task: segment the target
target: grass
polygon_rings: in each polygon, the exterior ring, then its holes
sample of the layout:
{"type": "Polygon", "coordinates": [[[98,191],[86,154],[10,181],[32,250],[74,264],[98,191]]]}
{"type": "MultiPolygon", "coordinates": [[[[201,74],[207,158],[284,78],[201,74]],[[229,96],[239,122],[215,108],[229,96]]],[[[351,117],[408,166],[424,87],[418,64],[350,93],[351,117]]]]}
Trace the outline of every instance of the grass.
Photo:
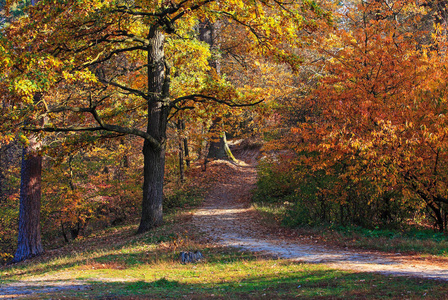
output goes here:
{"type": "MultiPolygon", "coordinates": [[[[430,230],[425,229],[399,230],[366,229],[354,226],[347,227],[341,226],[317,226],[315,227],[301,227],[294,230],[298,235],[305,236],[311,236],[318,240],[322,240],[327,244],[332,244],[341,247],[350,247],[392,252],[439,256],[448,258],[448,235],[430,230]]],[[[253,205],[267,224],[279,224],[284,216],[286,210],[286,206],[280,205],[266,204],[258,202],[253,205]]]]}
{"type": "Polygon", "coordinates": [[[218,247],[205,243],[190,223],[188,214],[178,214],[167,219],[166,224],[149,233],[142,235],[135,235],[136,225],[124,226],[104,231],[78,241],[56,251],[49,252],[43,257],[17,265],[4,267],[0,271],[0,285],[31,280],[44,284],[55,281],[69,282],[76,280],[89,284],[89,288],[28,295],[24,298],[37,299],[63,298],[80,299],[145,299],[149,298],[162,299],[173,298],[206,299],[210,298],[225,299],[288,299],[292,298],[345,299],[419,299],[423,297],[430,299],[447,299],[448,283],[439,281],[385,276],[369,273],[362,273],[334,270],[318,264],[305,264],[283,259],[276,259],[229,248],[218,247]],[[196,264],[181,264],[178,259],[179,251],[201,250],[206,259],[196,264]]]}

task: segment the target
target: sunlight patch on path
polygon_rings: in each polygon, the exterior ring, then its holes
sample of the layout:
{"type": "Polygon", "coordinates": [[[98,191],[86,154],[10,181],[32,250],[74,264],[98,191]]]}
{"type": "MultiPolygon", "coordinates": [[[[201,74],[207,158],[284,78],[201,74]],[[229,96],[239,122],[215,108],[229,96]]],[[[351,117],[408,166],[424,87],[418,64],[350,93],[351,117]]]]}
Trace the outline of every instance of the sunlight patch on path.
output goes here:
{"type": "Polygon", "coordinates": [[[46,281],[32,281],[24,280],[26,281],[15,282],[6,284],[0,287],[0,299],[8,299],[18,297],[22,297],[27,295],[31,295],[37,292],[40,293],[49,293],[62,292],[68,290],[72,291],[75,290],[84,290],[89,288],[89,284],[84,281],[54,281],[50,280],[46,281]]]}

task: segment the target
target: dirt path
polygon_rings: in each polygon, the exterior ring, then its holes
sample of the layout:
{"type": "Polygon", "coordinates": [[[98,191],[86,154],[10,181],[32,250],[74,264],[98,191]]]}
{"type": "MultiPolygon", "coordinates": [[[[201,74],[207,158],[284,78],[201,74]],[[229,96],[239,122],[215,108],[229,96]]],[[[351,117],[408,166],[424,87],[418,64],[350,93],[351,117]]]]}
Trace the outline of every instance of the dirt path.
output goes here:
{"type": "Polygon", "coordinates": [[[28,281],[11,283],[0,287],[0,299],[10,299],[30,296],[36,293],[52,293],[61,292],[69,290],[84,290],[89,288],[88,284],[83,281],[54,281],[50,280],[46,281],[40,280],[26,280],[28,281]]]}
{"type": "Polygon", "coordinates": [[[202,230],[214,241],[222,245],[237,247],[256,252],[262,252],[276,256],[309,263],[322,263],[334,268],[348,270],[353,270],[365,272],[376,272],[384,274],[429,278],[443,280],[448,280],[448,265],[444,262],[426,261],[420,257],[355,250],[345,250],[331,249],[323,245],[313,245],[309,243],[273,232],[261,224],[256,212],[249,204],[250,191],[256,183],[256,171],[253,165],[255,161],[253,157],[249,157],[248,164],[244,163],[237,165],[224,161],[214,161],[215,167],[219,167],[221,176],[225,179],[225,183],[214,186],[201,209],[196,212],[193,218],[193,223],[202,230]]]}

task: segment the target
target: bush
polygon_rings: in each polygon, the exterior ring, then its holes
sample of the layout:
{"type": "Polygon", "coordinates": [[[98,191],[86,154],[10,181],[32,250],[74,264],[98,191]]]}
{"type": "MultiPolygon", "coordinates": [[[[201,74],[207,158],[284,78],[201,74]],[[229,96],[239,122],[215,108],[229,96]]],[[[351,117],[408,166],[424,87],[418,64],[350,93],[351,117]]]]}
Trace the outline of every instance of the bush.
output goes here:
{"type": "Polygon", "coordinates": [[[0,203],[0,209],[1,213],[0,218],[0,263],[4,263],[12,259],[14,250],[17,246],[17,238],[18,220],[19,208],[18,201],[17,197],[12,196],[2,200],[0,203]]]}
{"type": "Polygon", "coordinates": [[[387,229],[392,229],[401,227],[418,212],[412,200],[406,199],[401,193],[399,189],[381,192],[381,188],[373,185],[367,180],[359,180],[355,182],[342,177],[340,170],[344,167],[336,165],[331,170],[318,170],[312,171],[306,167],[293,163],[300,159],[290,157],[286,159],[275,157],[260,162],[258,169],[258,177],[257,188],[254,192],[254,201],[260,203],[273,204],[281,206],[287,204],[286,211],[281,220],[283,225],[291,227],[339,224],[346,226],[359,226],[370,229],[378,228],[387,229]]]}

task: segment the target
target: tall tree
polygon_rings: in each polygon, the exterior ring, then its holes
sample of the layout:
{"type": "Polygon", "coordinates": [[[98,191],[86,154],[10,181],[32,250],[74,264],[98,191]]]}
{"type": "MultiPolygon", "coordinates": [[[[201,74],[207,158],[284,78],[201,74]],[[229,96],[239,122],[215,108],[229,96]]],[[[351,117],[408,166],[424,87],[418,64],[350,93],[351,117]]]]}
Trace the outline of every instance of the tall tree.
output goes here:
{"type": "Polygon", "coordinates": [[[337,176],[339,182],[330,187],[341,203],[349,201],[350,184],[356,186],[372,196],[385,199],[395,191],[405,196],[399,200],[419,199],[417,206],[426,206],[436,221],[438,229],[442,231],[446,226],[443,214],[448,205],[447,182],[448,171],[447,166],[446,112],[447,78],[445,71],[447,62],[445,53],[439,49],[446,49],[446,38],[437,22],[428,43],[422,45],[422,36],[430,36],[425,28],[421,28],[420,21],[426,13],[422,7],[416,7],[413,1],[386,2],[373,0],[360,2],[346,9],[340,17],[341,26],[315,44],[322,55],[328,58],[323,66],[328,74],[322,78],[318,87],[308,99],[316,108],[315,112],[291,130],[294,148],[301,154],[301,163],[308,165],[313,169],[337,176]]]}
{"type": "Polygon", "coordinates": [[[144,232],[162,223],[162,204],[167,121],[178,111],[196,108],[205,111],[216,110],[216,104],[238,107],[254,105],[262,100],[261,90],[238,89],[231,85],[225,78],[208,73],[209,46],[191,38],[194,33],[192,29],[199,20],[225,18],[243,28],[250,45],[246,50],[255,52],[280,62],[294,64],[298,62],[293,48],[298,45],[297,32],[305,26],[312,26],[302,15],[308,8],[312,17],[321,18],[326,15],[313,3],[266,1],[234,1],[230,2],[209,0],[165,1],[151,1],[147,0],[129,1],[109,0],[105,1],[87,0],[72,2],[57,2],[43,0],[30,9],[34,19],[23,18],[9,26],[8,37],[13,49],[30,49],[29,53],[15,58],[15,63],[27,66],[9,75],[8,80],[14,92],[21,95],[28,114],[36,120],[44,113],[50,119],[45,127],[33,122],[24,129],[29,131],[64,132],[80,132],[133,134],[144,139],[143,153],[144,161],[142,215],[138,232],[144,232]],[[38,105],[29,101],[31,90],[47,90],[46,95],[38,105]]]}
{"type": "MultiPolygon", "coordinates": [[[[40,255],[43,251],[40,229],[41,183],[42,157],[40,153],[41,144],[36,135],[27,138],[21,134],[21,139],[24,146],[22,153],[20,194],[18,247],[13,260],[14,262],[18,262],[34,256],[40,255]]],[[[4,126],[11,132],[4,131],[0,138],[0,143],[2,138],[9,142],[16,131],[17,122],[20,116],[25,116],[21,111],[17,112],[15,104],[16,97],[5,92],[2,100],[3,110],[7,112],[9,116],[5,119],[4,126]]],[[[16,53],[25,53],[26,49],[12,49],[6,40],[7,36],[7,30],[2,30],[1,38],[2,42],[0,48],[2,53],[3,63],[2,78],[6,78],[11,74],[12,66],[11,61],[16,53]]],[[[13,4],[15,9],[7,8],[10,13],[8,20],[11,21],[18,18],[17,16],[23,14],[24,7],[37,5],[38,0],[33,0],[29,1],[19,1],[13,4]]],[[[29,99],[31,103],[38,103],[43,96],[39,93],[35,93],[30,89],[29,99]]],[[[27,118],[21,119],[26,123],[27,118]]],[[[2,6],[2,13],[5,12],[2,6]]]]}

